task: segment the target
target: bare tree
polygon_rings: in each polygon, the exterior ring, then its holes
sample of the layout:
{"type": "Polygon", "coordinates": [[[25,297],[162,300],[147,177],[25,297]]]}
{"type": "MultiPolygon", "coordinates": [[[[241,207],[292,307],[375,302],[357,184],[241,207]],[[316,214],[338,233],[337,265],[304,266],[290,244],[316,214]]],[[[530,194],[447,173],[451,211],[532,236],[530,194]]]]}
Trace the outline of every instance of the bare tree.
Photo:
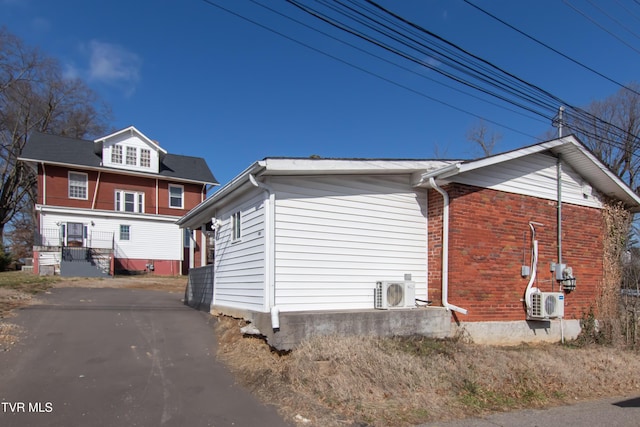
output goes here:
{"type": "Polygon", "coordinates": [[[627,85],[634,89],[635,93],[624,88],[611,96],[601,101],[593,101],[585,110],[591,115],[580,115],[570,112],[566,117],[565,126],[582,140],[596,156],[601,161],[638,193],[640,175],[640,96],[636,93],[640,90],[640,86],[637,82],[627,85]]]}
{"type": "Polygon", "coordinates": [[[489,129],[488,128],[484,120],[480,120],[477,124],[471,127],[467,132],[466,136],[467,140],[477,145],[482,151],[482,155],[487,156],[491,155],[496,145],[502,137],[502,135],[489,129]]]}
{"type": "Polygon", "coordinates": [[[81,138],[102,133],[107,129],[106,123],[111,119],[109,109],[103,105],[98,105],[97,95],[80,80],[64,78],[59,63],[55,60],[45,56],[36,49],[25,46],[20,39],[10,33],[4,28],[0,28],[0,242],[3,238],[5,227],[12,219],[15,213],[24,208],[25,200],[30,200],[30,206],[34,203],[36,178],[34,171],[26,165],[17,161],[31,132],[37,131],[81,138]]]}

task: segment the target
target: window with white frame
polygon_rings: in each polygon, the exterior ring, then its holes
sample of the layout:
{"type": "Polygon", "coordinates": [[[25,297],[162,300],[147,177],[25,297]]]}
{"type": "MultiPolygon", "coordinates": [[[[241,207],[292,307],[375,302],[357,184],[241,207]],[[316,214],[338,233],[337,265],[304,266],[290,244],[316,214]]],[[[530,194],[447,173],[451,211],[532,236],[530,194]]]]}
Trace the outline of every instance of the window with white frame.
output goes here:
{"type": "Polygon", "coordinates": [[[241,229],[241,212],[239,211],[233,214],[231,218],[232,232],[232,240],[235,241],[240,239],[242,234],[241,229]]]}
{"type": "Polygon", "coordinates": [[[88,175],[85,173],[73,172],[69,172],[68,177],[68,197],[72,199],[82,199],[86,200],[88,192],[88,175]]]}
{"type": "Polygon", "coordinates": [[[149,168],[151,165],[151,152],[149,149],[141,148],[140,151],[140,166],[143,167],[149,168]]]}
{"type": "Polygon", "coordinates": [[[168,188],[169,190],[169,207],[173,208],[177,208],[181,209],[184,208],[184,186],[180,185],[169,184],[168,188]]]}
{"type": "Polygon", "coordinates": [[[122,164],[123,158],[122,146],[120,145],[113,145],[111,149],[111,162],[113,163],[122,164]]]}
{"type": "Polygon", "coordinates": [[[130,225],[120,225],[119,234],[119,240],[123,241],[127,241],[131,240],[131,234],[130,225]]]}
{"type": "Polygon", "coordinates": [[[121,212],[144,213],[144,192],[134,192],[123,190],[117,190],[115,193],[115,210],[121,212]]]}
{"type": "Polygon", "coordinates": [[[128,146],[126,148],[126,164],[136,166],[137,164],[137,148],[128,146]]]}

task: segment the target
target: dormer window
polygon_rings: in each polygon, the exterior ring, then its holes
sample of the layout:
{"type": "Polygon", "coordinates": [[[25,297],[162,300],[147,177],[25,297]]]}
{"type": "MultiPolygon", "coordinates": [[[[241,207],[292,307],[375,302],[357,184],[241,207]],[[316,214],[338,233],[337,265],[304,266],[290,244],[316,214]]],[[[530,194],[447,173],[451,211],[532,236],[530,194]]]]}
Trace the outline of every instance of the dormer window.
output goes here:
{"type": "Polygon", "coordinates": [[[122,164],[122,159],[123,161],[122,154],[122,146],[118,145],[114,145],[111,150],[111,162],[113,163],[122,164]]]}
{"type": "Polygon", "coordinates": [[[141,148],[140,153],[140,166],[142,167],[149,168],[151,165],[151,152],[149,149],[141,148]]]}
{"type": "Polygon", "coordinates": [[[136,147],[132,147],[128,146],[126,148],[126,164],[129,165],[136,166],[137,164],[137,151],[136,147]]]}

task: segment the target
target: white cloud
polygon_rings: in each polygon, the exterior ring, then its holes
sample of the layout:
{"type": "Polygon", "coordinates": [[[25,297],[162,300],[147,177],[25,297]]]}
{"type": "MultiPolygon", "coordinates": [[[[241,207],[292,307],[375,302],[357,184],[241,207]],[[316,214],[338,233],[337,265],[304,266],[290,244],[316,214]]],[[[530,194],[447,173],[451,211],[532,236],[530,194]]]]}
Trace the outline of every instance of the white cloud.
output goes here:
{"type": "Polygon", "coordinates": [[[97,82],[106,84],[124,89],[127,95],[131,95],[140,79],[140,71],[142,64],[141,58],[135,53],[128,50],[121,46],[113,44],[92,40],[88,45],[89,64],[88,73],[88,80],[92,82],[97,82]]]}

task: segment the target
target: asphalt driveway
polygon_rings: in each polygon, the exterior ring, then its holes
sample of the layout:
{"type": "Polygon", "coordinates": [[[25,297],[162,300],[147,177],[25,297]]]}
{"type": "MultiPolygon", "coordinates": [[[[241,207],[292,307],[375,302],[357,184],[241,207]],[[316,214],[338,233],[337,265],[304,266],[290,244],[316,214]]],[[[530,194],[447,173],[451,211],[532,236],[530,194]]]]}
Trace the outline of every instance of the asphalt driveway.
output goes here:
{"type": "Polygon", "coordinates": [[[38,298],[42,303],[24,308],[10,321],[22,327],[21,339],[10,351],[0,353],[0,426],[210,426],[288,426],[272,407],[263,406],[245,390],[236,384],[228,371],[215,359],[216,345],[209,315],[183,306],[177,293],[128,289],[60,288],[38,298]]]}

